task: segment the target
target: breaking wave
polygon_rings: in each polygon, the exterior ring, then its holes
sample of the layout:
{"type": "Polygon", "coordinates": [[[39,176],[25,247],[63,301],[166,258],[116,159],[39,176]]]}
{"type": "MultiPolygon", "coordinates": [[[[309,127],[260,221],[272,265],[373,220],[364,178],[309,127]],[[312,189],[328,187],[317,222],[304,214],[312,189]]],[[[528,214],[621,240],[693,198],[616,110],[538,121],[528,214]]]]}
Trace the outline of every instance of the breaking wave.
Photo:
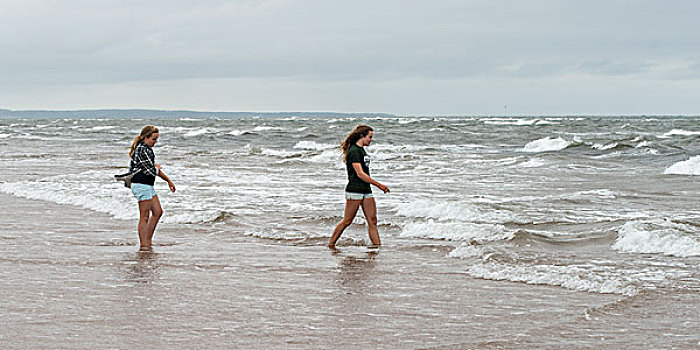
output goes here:
{"type": "Polygon", "coordinates": [[[700,156],[694,156],[687,160],[678,162],[672,165],[665,169],[664,174],[683,175],[700,175],[700,156]]]}
{"type": "Polygon", "coordinates": [[[532,153],[541,152],[557,151],[562,150],[572,145],[572,142],[564,140],[560,137],[556,138],[547,137],[530,142],[523,147],[523,151],[532,153]]]}
{"type": "Polygon", "coordinates": [[[696,229],[688,225],[671,222],[672,221],[659,219],[650,221],[634,221],[625,223],[620,229],[618,233],[618,237],[612,248],[619,251],[629,253],[654,253],[681,257],[696,256],[700,256],[700,232],[696,229]]]}
{"type": "Polygon", "coordinates": [[[470,276],[483,279],[502,281],[522,282],[527,284],[559,286],[568,289],[587,292],[607,294],[635,295],[637,290],[630,281],[620,276],[607,276],[602,273],[597,273],[586,267],[582,266],[531,265],[512,265],[493,263],[481,263],[469,267],[466,272],[470,276]]]}
{"type": "Polygon", "coordinates": [[[407,238],[417,238],[456,241],[468,241],[475,240],[479,242],[485,242],[498,240],[511,239],[513,236],[513,232],[509,232],[503,225],[464,223],[438,223],[431,220],[427,222],[415,222],[405,225],[400,233],[400,237],[407,238]]]}

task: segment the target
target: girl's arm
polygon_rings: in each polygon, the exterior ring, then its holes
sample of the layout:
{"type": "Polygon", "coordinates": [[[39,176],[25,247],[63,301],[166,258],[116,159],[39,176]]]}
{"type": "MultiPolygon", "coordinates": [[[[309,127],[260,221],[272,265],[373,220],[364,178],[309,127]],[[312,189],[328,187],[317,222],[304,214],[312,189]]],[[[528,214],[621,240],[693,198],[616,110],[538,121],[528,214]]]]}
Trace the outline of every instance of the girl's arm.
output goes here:
{"type": "Polygon", "coordinates": [[[158,176],[165,180],[168,184],[171,191],[172,192],[174,193],[176,190],[175,186],[171,180],[169,178],[162,170],[159,166],[158,169],[158,176]]]}
{"type": "Polygon", "coordinates": [[[384,185],[373,179],[363,171],[361,164],[362,163],[352,163],[353,168],[360,179],[371,184],[376,186],[377,187],[385,193],[387,193],[390,191],[388,187],[384,185]]]}

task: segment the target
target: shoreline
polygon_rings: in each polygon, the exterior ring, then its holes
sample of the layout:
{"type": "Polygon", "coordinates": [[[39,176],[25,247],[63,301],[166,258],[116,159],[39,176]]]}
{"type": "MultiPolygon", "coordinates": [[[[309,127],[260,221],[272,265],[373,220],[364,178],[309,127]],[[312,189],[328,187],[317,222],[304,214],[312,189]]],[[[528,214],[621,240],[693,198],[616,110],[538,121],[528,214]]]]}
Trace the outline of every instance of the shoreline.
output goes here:
{"type": "Polygon", "coordinates": [[[445,258],[443,254],[388,244],[375,251],[360,247],[339,247],[339,253],[332,253],[326,246],[285,244],[277,241],[242,237],[220,229],[190,225],[158,225],[153,253],[139,253],[134,223],[80,208],[0,194],[3,226],[0,230],[3,307],[0,311],[0,320],[6,325],[0,333],[0,339],[7,349],[40,348],[131,348],[145,344],[152,348],[218,348],[225,347],[283,349],[357,348],[361,346],[382,349],[561,348],[591,348],[668,347],[693,348],[700,338],[662,336],[666,327],[694,332],[700,325],[691,318],[697,306],[697,293],[672,293],[660,299],[667,291],[652,291],[633,297],[577,292],[557,287],[476,279],[459,272],[459,260],[445,258]],[[678,315],[659,314],[658,306],[676,311],[678,315]]]}

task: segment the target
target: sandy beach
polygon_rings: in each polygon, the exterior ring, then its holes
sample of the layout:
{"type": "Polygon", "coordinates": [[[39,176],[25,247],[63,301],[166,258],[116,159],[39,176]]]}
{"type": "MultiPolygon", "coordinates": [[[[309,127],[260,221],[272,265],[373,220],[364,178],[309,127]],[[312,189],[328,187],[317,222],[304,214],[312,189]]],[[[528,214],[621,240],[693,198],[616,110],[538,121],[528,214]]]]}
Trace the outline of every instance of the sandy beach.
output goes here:
{"type": "Polygon", "coordinates": [[[155,251],[139,254],[132,223],[75,207],[0,195],[2,267],[0,320],[3,325],[0,337],[4,349],[130,349],[144,346],[154,349],[184,348],[337,349],[371,348],[385,349],[584,348],[692,348],[698,344],[698,308],[677,308],[673,304],[698,305],[698,293],[674,294],[675,301],[644,294],[618,303],[622,296],[577,292],[555,287],[482,280],[451,272],[454,259],[444,259],[445,252],[438,246],[404,248],[389,239],[378,252],[357,246],[342,248],[336,254],[319,245],[304,246],[224,236],[215,229],[193,229],[183,225],[162,225],[157,232],[155,251]],[[426,252],[435,256],[434,260],[425,260],[426,252]],[[658,310],[673,310],[672,315],[658,310]]]}

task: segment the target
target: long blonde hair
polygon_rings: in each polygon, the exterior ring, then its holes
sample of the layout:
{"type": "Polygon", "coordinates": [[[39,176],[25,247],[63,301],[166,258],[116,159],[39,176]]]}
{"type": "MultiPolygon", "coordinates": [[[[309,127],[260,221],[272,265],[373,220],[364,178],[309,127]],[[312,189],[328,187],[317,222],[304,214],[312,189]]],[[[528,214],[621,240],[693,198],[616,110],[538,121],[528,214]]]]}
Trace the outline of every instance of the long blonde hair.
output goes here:
{"type": "Polygon", "coordinates": [[[151,135],[155,133],[159,133],[159,132],[158,128],[152,125],[145,125],[141,131],[140,135],[136,136],[133,141],[131,147],[130,146],[129,156],[132,157],[133,155],[134,150],[138,144],[140,142],[147,138],[151,137],[151,135]]]}
{"type": "Polygon", "coordinates": [[[345,140],[340,143],[340,147],[343,153],[343,161],[345,161],[347,153],[351,145],[355,144],[359,139],[368,135],[370,131],[374,131],[371,127],[367,125],[359,124],[349,133],[345,140]]]}

